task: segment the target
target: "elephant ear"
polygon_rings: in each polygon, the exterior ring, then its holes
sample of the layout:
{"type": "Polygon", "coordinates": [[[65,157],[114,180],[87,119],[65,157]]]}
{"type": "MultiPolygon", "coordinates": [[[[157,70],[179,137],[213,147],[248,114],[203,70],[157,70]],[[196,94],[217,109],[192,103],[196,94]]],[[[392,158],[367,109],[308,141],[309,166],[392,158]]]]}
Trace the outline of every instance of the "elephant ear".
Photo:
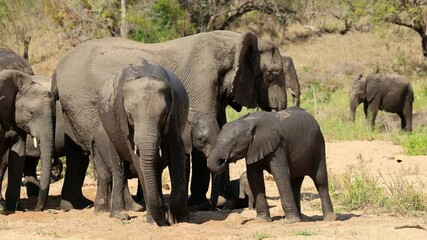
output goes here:
{"type": "Polygon", "coordinates": [[[256,85],[255,80],[260,71],[259,57],[258,48],[258,41],[256,36],[253,32],[249,31],[244,31],[237,40],[236,45],[236,50],[234,62],[234,78],[232,88],[232,92],[235,102],[241,105],[246,107],[253,108],[257,106],[257,98],[256,85]]]}
{"type": "Polygon", "coordinates": [[[246,158],[246,163],[249,165],[257,162],[262,159],[277,148],[281,141],[280,130],[274,127],[274,124],[270,122],[265,124],[258,124],[254,127],[252,132],[253,134],[253,139],[249,147],[248,152],[246,158]]]}
{"type": "Polygon", "coordinates": [[[367,75],[365,84],[366,94],[366,98],[368,102],[371,102],[375,97],[378,94],[380,86],[380,80],[378,77],[372,76],[368,76],[367,75]]]}
{"type": "Polygon", "coordinates": [[[132,159],[128,151],[123,151],[124,149],[128,149],[129,138],[131,133],[128,120],[123,101],[123,90],[125,79],[124,69],[123,69],[114,73],[111,78],[107,80],[101,90],[97,100],[98,104],[98,112],[102,123],[106,132],[110,139],[115,139],[117,144],[123,144],[123,147],[116,147],[120,156],[127,159],[132,159]]]}

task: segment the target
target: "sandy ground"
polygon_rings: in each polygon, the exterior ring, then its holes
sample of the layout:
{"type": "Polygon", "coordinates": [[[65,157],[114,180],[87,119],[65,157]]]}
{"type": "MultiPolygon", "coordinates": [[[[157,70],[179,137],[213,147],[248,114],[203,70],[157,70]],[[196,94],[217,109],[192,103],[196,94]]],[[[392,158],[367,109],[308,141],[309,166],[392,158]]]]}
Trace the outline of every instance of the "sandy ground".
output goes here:
{"type": "MultiPolygon", "coordinates": [[[[0,215],[0,239],[52,239],[56,238],[75,239],[248,239],[282,238],[294,239],[427,239],[427,218],[425,214],[421,217],[404,217],[392,215],[374,215],[364,212],[341,212],[336,205],[337,220],[333,222],[323,222],[319,199],[313,183],[309,178],[305,179],[302,190],[304,199],[302,203],[303,222],[288,224],[284,223],[278,192],[274,182],[266,175],[266,183],[268,199],[273,222],[267,223],[255,220],[256,214],[254,210],[243,209],[230,211],[214,212],[193,212],[189,223],[182,223],[167,227],[160,227],[146,222],[145,212],[130,212],[132,219],[124,222],[109,218],[108,213],[94,214],[93,209],[77,210],[66,212],[58,210],[60,190],[62,186],[62,180],[51,185],[49,204],[48,209],[43,212],[17,212],[8,216],[0,215]]],[[[422,183],[427,183],[427,156],[408,157],[404,155],[401,147],[387,142],[375,141],[350,141],[346,142],[327,142],[327,155],[328,167],[330,176],[342,173],[351,165],[364,165],[375,174],[384,176],[380,181],[389,179],[398,174],[404,174],[414,181],[422,190],[427,191],[426,186],[422,183]]],[[[95,182],[88,176],[84,185],[84,194],[91,199],[95,198],[95,182]]],[[[245,170],[244,160],[231,165],[231,178],[235,179],[245,170]]],[[[135,191],[136,181],[131,182],[131,191],[135,191]]],[[[22,197],[26,196],[24,187],[22,197]]],[[[24,199],[24,203],[30,200],[24,199]]]]}

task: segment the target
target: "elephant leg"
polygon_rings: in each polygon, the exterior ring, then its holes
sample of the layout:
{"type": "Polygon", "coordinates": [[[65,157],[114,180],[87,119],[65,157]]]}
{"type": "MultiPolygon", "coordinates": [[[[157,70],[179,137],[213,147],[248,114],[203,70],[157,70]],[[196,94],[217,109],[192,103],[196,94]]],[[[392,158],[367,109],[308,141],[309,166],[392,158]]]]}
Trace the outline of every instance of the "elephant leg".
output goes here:
{"type": "Polygon", "coordinates": [[[39,180],[38,182],[36,171],[39,160],[37,157],[26,156],[25,164],[24,168],[25,184],[27,191],[27,195],[29,198],[34,196],[38,196],[39,190],[39,180]]]}
{"type": "Polygon", "coordinates": [[[403,113],[404,112],[399,112],[398,115],[400,117],[401,123],[401,129],[404,130],[406,129],[406,125],[407,125],[405,117],[403,113]]]}
{"type": "Polygon", "coordinates": [[[126,183],[127,185],[127,180],[126,176],[125,169],[129,167],[129,162],[121,161],[117,155],[113,161],[113,177],[112,200],[112,205],[110,215],[111,218],[118,218],[122,220],[129,220],[130,218],[126,211],[124,194],[125,188],[126,183]]]}
{"type": "Polygon", "coordinates": [[[299,177],[301,178],[292,179],[291,182],[293,197],[294,195],[295,204],[298,210],[299,215],[301,216],[301,189],[302,183],[304,179],[304,177],[299,177]]]}
{"type": "Polygon", "coordinates": [[[4,201],[4,199],[2,193],[2,185],[7,168],[8,163],[9,153],[8,149],[2,149],[3,155],[0,155],[2,157],[0,165],[0,201],[4,201]]]}
{"type": "Polygon", "coordinates": [[[316,172],[315,176],[311,176],[312,179],[319,193],[321,200],[322,205],[323,219],[326,221],[332,221],[336,219],[336,217],[333,211],[333,208],[329,193],[328,182],[327,170],[326,165],[325,148],[326,147],[322,146],[317,157],[319,160],[314,161],[319,163],[319,166],[316,172]]]}
{"type": "MultiPolygon", "coordinates": [[[[169,224],[180,222],[188,222],[190,217],[190,213],[188,207],[188,191],[186,179],[186,158],[183,141],[177,127],[169,128],[169,132],[163,142],[166,142],[162,148],[167,150],[166,153],[168,160],[169,173],[171,182],[171,192],[169,202],[170,210],[168,218],[169,224]]],[[[207,163],[204,167],[207,168],[207,163]]]]}
{"type": "Polygon", "coordinates": [[[83,153],[83,150],[66,135],[65,138],[66,164],[66,170],[65,174],[63,187],[61,193],[61,202],[60,206],[62,210],[68,211],[72,209],[82,209],[94,204],[92,201],[84,197],[82,192],[82,188],[87,169],[89,162],[89,157],[83,153]]]}
{"type": "Polygon", "coordinates": [[[229,182],[229,165],[226,165],[224,172],[218,175],[213,176],[212,186],[211,197],[211,209],[215,209],[217,207],[222,207],[226,201],[227,200],[226,189],[229,182]]]}
{"type": "MultiPolygon", "coordinates": [[[[285,151],[282,147],[276,148],[274,159],[271,160],[270,165],[271,172],[274,178],[280,194],[282,208],[285,214],[285,217],[288,222],[297,222],[301,220],[294,196],[293,191],[290,174],[288,160],[287,155],[285,151]]],[[[249,180],[249,174],[248,177],[249,180]]]]}
{"type": "Polygon", "coordinates": [[[25,136],[23,137],[20,136],[15,144],[14,143],[9,152],[8,177],[8,181],[6,193],[6,207],[5,205],[7,211],[14,211],[17,209],[17,205],[20,197],[20,190],[22,178],[25,162],[25,136]]]}
{"type": "Polygon", "coordinates": [[[205,211],[210,209],[209,200],[205,197],[208,190],[211,175],[209,170],[207,167],[207,159],[203,155],[203,153],[193,148],[191,159],[192,163],[192,171],[191,182],[190,187],[191,195],[188,201],[189,205],[190,205],[191,209],[198,211],[205,211]]]}
{"type": "Polygon", "coordinates": [[[137,192],[134,198],[135,201],[138,202],[143,202],[145,205],[144,194],[142,188],[141,182],[138,180],[137,192]]]}
{"type": "Polygon", "coordinates": [[[60,180],[61,179],[61,175],[63,170],[63,165],[61,160],[57,157],[55,157],[52,164],[52,177],[51,181],[52,183],[60,180]]]}
{"type": "Polygon", "coordinates": [[[365,101],[363,104],[363,108],[365,116],[365,119],[368,119],[368,108],[369,104],[365,101]]]}
{"type": "Polygon", "coordinates": [[[406,124],[405,128],[402,124],[402,129],[403,129],[408,132],[412,132],[412,101],[407,100],[405,103],[403,111],[404,118],[406,123],[406,124]]]}
{"type": "Polygon", "coordinates": [[[111,179],[103,179],[98,176],[97,181],[97,189],[95,201],[94,206],[94,211],[95,213],[100,212],[105,212],[109,210],[110,208],[110,199],[108,194],[110,190],[111,186],[111,179]]]}
{"type": "Polygon", "coordinates": [[[131,194],[129,188],[128,181],[126,181],[125,184],[124,192],[124,196],[125,206],[127,211],[133,211],[140,212],[144,211],[144,207],[141,205],[137,203],[136,203],[131,194]]]}
{"type": "Polygon", "coordinates": [[[371,129],[374,129],[376,117],[380,106],[379,105],[379,100],[375,99],[374,99],[372,103],[369,104],[368,109],[368,121],[370,125],[371,129]]]}
{"type": "Polygon", "coordinates": [[[252,165],[248,165],[247,168],[247,173],[248,181],[249,185],[254,197],[255,201],[255,207],[257,214],[257,218],[258,218],[262,220],[270,222],[271,218],[268,204],[265,193],[265,186],[263,174],[263,170],[256,167],[252,165]]]}

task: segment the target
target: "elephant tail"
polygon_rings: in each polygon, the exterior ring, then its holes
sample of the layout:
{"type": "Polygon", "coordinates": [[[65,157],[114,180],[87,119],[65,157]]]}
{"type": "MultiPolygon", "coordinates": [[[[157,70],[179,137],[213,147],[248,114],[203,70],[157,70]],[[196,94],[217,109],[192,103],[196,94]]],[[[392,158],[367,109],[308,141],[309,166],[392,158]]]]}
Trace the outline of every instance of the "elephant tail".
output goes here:
{"type": "Polygon", "coordinates": [[[57,74],[56,70],[55,70],[52,76],[51,87],[51,97],[53,98],[54,102],[60,99],[59,98],[57,87],[57,74]]]}
{"type": "Polygon", "coordinates": [[[90,150],[91,154],[89,155],[89,159],[91,164],[93,168],[93,177],[96,182],[97,179],[97,170],[95,156],[97,154],[96,149],[95,139],[94,132],[96,131],[93,131],[90,137],[90,150]]]}

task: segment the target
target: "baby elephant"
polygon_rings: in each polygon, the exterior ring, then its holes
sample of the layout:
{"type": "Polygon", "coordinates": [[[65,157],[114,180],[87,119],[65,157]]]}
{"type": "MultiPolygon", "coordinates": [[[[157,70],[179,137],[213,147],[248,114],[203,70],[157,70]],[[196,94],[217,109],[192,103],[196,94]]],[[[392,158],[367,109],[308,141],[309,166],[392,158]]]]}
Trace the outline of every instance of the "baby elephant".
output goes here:
{"type": "Polygon", "coordinates": [[[265,170],[272,174],[276,182],[280,194],[282,207],[289,222],[301,221],[300,193],[301,185],[306,174],[313,179],[321,199],[324,220],[336,220],[329,194],[325,152],[325,142],[318,123],[311,114],[298,107],[292,107],[278,112],[257,112],[249,114],[224,125],[219,135],[215,146],[208,159],[208,166],[211,171],[216,174],[222,173],[230,162],[234,162],[246,157],[247,175],[249,185],[254,197],[254,202],[258,218],[271,222],[268,204],[266,199],[263,172],[265,170]]]}
{"type": "Polygon", "coordinates": [[[409,82],[405,77],[395,74],[383,75],[377,74],[375,75],[370,75],[365,78],[361,75],[357,78],[349,89],[350,107],[350,116],[352,121],[355,122],[355,115],[357,106],[363,102],[365,116],[373,129],[378,110],[382,110],[393,113],[397,113],[401,120],[401,128],[409,132],[412,132],[412,107],[414,99],[414,95],[413,90],[409,82]]]}

